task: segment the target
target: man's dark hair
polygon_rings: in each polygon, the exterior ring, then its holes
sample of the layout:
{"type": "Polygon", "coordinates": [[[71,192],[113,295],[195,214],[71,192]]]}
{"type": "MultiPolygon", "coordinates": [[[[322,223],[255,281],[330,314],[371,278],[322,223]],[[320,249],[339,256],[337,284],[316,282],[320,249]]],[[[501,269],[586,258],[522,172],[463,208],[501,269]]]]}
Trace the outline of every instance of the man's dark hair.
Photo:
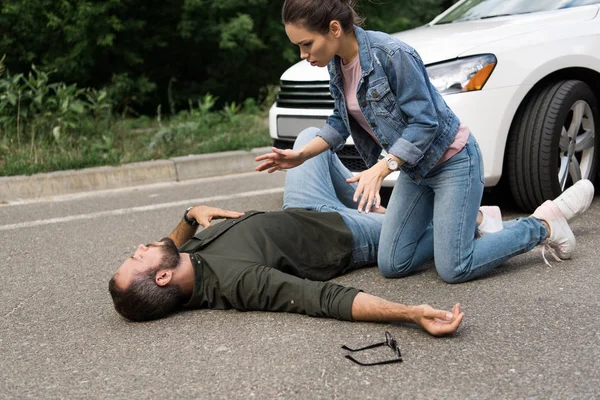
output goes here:
{"type": "Polygon", "coordinates": [[[328,33],[330,29],[330,22],[334,20],[339,21],[342,28],[345,33],[351,32],[354,25],[362,25],[363,19],[355,12],[354,7],[356,0],[286,0],[282,9],[282,20],[284,24],[301,24],[310,30],[324,35],[328,33]]]}
{"type": "Polygon", "coordinates": [[[179,263],[179,253],[176,246],[170,238],[164,238],[161,240],[164,253],[159,266],[135,277],[134,281],[125,289],[119,288],[113,275],[109,282],[109,291],[112,297],[116,311],[128,320],[135,321],[147,321],[161,318],[166,316],[176,308],[181,302],[182,296],[180,288],[176,285],[170,283],[164,286],[157,285],[155,281],[156,273],[162,269],[175,269],[179,263]]]}

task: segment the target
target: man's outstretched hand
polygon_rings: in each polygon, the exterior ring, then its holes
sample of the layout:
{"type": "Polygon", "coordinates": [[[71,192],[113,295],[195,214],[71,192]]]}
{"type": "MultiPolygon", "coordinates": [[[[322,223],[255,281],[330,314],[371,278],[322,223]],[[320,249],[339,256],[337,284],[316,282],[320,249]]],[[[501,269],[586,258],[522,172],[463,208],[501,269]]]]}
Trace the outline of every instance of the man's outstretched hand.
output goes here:
{"type": "Polygon", "coordinates": [[[416,310],[414,318],[415,323],[420,326],[433,336],[441,336],[454,333],[457,330],[463,319],[464,313],[460,312],[460,304],[456,303],[450,312],[442,310],[437,310],[428,305],[424,305],[416,306],[416,310]]]}
{"type": "Polygon", "coordinates": [[[228,218],[238,218],[246,214],[239,212],[227,210],[222,209],[208,206],[199,205],[194,207],[188,212],[188,216],[195,219],[197,222],[205,228],[209,227],[213,219],[228,218]]]}

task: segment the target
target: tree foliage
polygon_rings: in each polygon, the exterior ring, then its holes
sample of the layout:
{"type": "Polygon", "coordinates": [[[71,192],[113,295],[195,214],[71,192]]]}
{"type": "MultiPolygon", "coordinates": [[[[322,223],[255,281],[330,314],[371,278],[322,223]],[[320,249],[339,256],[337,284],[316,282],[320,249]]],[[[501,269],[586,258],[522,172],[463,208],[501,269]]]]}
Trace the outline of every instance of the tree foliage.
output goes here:
{"type": "MultiPolygon", "coordinates": [[[[27,73],[35,63],[39,70],[50,72],[54,81],[86,87],[107,87],[107,93],[120,110],[135,109],[141,112],[153,112],[158,104],[170,105],[168,109],[185,108],[189,99],[196,99],[210,92],[224,102],[240,102],[249,97],[257,97],[263,87],[278,82],[279,75],[298,58],[297,48],[289,43],[280,20],[280,12],[283,0],[64,0],[3,0],[0,4],[0,55],[7,54],[5,65],[12,74],[27,73]]],[[[395,32],[428,22],[444,8],[452,4],[453,0],[362,0],[358,11],[366,17],[366,28],[395,32]]]]}

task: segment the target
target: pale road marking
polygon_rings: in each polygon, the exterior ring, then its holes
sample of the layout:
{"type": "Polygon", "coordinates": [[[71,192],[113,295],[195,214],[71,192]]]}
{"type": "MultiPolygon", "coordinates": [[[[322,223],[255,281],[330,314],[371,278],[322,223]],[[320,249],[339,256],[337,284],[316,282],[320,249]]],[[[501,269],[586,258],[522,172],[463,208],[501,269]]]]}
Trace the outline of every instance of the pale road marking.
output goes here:
{"type": "Polygon", "coordinates": [[[0,225],[0,231],[6,231],[52,224],[82,220],[92,219],[102,217],[122,215],[176,207],[193,204],[198,204],[257,196],[273,194],[279,194],[284,192],[284,188],[275,188],[265,190],[251,191],[235,194],[192,199],[184,200],[173,202],[127,208],[77,215],[39,220],[13,224],[4,225],[0,225]]]}
{"type": "Polygon", "coordinates": [[[192,179],[181,181],[172,181],[141,185],[135,185],[118,188],[87,191],[83,192],[37,198],[10,201],[5,204],[0,204],[0,207],[5,207],[26,205],[40,203],[62,202],[65,201],[82,199],[90,197],[95,197],[109,194],[122,193],[145,190],[151,190],[164,188],[170,186],[185,186],[218,181],[224,181],[233,180],[241,178],[260,178],[260,174],[255,171],[235,174],[192,179]]]}

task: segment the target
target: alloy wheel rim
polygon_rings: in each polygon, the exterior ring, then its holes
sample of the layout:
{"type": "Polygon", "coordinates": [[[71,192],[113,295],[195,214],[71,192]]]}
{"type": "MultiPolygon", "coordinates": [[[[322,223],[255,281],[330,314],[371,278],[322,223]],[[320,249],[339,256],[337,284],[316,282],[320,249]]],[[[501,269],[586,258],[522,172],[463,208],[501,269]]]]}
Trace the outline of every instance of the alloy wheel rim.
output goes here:
{"type": "Polygon", "coordinates": [[[567,118],[563,124],[559,145],[559,152],[560,162],[558,174],[559,183],[562,191],[566,189],[568,182],[574,183],[582,179],[586,179],[590,178],[594,161],[595,139],[595,123],[593,114],[590,106],[585,100],[578,100],[571,108],[567,118]]]}

